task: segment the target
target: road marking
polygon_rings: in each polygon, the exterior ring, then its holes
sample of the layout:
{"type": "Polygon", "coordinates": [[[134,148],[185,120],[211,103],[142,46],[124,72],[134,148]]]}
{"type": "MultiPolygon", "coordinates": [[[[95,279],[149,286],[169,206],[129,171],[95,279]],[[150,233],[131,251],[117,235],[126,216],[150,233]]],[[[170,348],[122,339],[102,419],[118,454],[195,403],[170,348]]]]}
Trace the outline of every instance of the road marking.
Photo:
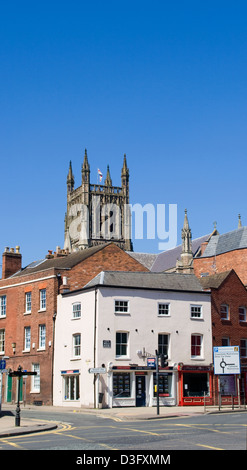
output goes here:
{"type": "Polygon", "coordinates": [[[15,443],[8,440],[9,439],[2,438],[1,441],[3,443],[6,445],[9,445],[15,447],[15,448],[24,450],[25,448],[15,443]]]}
{"type": "Polygon", "coordinates": [[[196,446],[201,447],[207,448],[215,450],[223,450],[225,449],[219,448],[217,448],[212,446],[200,444],[196,444],[196,446]]]}

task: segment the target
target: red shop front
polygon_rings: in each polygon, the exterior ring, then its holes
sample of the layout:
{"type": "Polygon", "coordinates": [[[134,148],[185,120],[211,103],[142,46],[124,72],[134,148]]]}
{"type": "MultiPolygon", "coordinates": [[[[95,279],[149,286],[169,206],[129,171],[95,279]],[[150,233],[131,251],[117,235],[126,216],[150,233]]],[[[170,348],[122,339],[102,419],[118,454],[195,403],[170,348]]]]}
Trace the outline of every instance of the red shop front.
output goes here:
{"type": "Polygon", "coordinates": [[[208,405],[213,403],[213,369],[212,365],[206,366],[199,366],[185,365],[181,363],[178,366],[178,384],[179,406],[189,406],[204,405],[204,397],[206,397],[206,401],[208,405]]]}

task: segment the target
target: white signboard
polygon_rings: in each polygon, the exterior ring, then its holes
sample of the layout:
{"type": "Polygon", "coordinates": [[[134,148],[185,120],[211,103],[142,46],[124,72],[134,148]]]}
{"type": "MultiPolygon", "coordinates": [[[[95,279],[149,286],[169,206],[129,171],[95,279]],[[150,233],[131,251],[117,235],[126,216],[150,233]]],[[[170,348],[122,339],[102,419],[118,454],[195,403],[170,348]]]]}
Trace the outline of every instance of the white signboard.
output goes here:
{"type": "Polygon", "coordinates": [[[235,374],[240,374],[240,355],[239,346],[224,346],[220,347],[214,347],[214,374],[218,375],[235,374]]]}
{"type": "Polygon", "coordinates": [[[101,374],[105,374],[106,372],[106,368],[100,367],[96,368],[92,368],[88,369],[89,374],[90,373],[101,374]]]}

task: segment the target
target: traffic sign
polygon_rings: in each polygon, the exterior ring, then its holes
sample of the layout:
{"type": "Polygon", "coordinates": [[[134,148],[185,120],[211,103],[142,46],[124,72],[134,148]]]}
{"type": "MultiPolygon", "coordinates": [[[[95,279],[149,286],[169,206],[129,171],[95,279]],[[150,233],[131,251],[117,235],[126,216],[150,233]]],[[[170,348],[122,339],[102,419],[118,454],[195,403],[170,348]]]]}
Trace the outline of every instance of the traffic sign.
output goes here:
{"type": "Polygon", "coordinates": [[[216,375],[235,374],[240,374],[240,350],[239,346],[224,346],[220,347],[214,347],[214,372],[216,375]]]}
{"type": "Polygon", "coordinates": [[[0,371],[2,369],[6,369],[6,361],[7,360],[3,359],[1,360],[0,361],[0,371]]]}
{"type": "Polygon", "coordinates": [[[89,373],[102,374],[106,373],[106,368],[100,367],[96,368],[89,368],[88,371],[89,373]]]}

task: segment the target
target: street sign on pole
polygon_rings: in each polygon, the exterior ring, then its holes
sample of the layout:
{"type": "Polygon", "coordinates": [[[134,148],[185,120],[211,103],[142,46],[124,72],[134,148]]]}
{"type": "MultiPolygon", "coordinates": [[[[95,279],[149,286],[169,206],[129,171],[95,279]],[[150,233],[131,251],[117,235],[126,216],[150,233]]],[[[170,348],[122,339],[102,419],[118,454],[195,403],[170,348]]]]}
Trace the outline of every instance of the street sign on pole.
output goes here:
{"type": "Polygon", "coordinates": [[[100,367],[96,368],[89,368],[88,371],[89,373],[100,374],[105,374],[106,372],[106,368],[100,367]]]}
{"type": "Polygon", "coordinates": [[[6,369],[6,360],[5,359],[1,359],[0,362],[0,370],[5,369],[6,369]]]}
{"type": "Polygon", "coordinates": [[[240,374],[240,350],[239,346],[220,346],[218,347],[214,347],[214,375],[240,374]]]}

